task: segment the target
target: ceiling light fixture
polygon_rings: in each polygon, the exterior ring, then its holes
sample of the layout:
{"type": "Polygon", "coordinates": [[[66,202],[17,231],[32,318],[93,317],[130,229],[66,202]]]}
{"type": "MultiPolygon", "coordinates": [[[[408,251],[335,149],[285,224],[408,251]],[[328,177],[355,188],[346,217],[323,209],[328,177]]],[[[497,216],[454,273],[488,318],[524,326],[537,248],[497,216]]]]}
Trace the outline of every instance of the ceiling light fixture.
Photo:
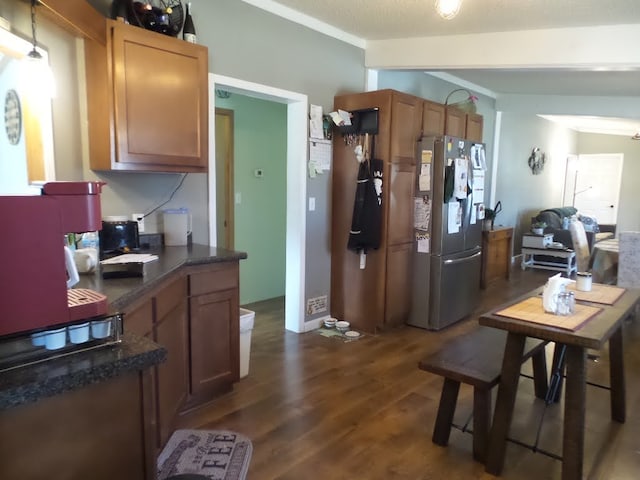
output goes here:
{"type": "Polygon", "coordinates": [[[435,0],[435,7],[437,12],[442,18],[447,20],[452,19],[457,15],[460,9],[463,0],[435,0]]]}
{"type": "Polygon", "coordinates": [[[37,50],[36,29],[36,4],[37,0],[31,0],[31,16],[32,38],[32,49],[27,55],[30,59],[35,60],[41,61],[43,57],[37,50]]]}
{"type": "Polygon", "coordinates": [[[30,95],[44,95],[49,98],[55,97],[55,82],[52,71],[47,61],[37,49],[36,24],[36,6],[39,0],[31,0],[31,17],[32,39],[32,47],[28,54],[24,58],[24,87],[28,90],[30,95]]]}

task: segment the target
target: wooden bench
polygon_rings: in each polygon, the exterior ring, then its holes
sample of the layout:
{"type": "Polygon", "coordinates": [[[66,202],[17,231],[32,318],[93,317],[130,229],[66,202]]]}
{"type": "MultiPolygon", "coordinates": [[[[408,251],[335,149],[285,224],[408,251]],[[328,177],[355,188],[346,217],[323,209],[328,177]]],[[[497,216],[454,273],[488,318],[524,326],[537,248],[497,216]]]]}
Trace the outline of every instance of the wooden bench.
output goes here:
{"type": "MultiPolygon", "coordinates": [[[[419,368],[444,377],[444,381],[436,420],[432,438],[433,443],[443,446],[448,444],[454,414],[461,382],[473,386],[473,455],[475,460],[485,463],[491,415],[491,389],[499,383],[507,332],[499,329],[479,326],[478,328],[451,341],[419,363],[419,368]]],[[[544,347],[547,342],[529,337],[526,342],[522,362],[532,358],[534,377],[534,385],[536,397],[545,399],[548,387],[546,361],[544,347]]]]}

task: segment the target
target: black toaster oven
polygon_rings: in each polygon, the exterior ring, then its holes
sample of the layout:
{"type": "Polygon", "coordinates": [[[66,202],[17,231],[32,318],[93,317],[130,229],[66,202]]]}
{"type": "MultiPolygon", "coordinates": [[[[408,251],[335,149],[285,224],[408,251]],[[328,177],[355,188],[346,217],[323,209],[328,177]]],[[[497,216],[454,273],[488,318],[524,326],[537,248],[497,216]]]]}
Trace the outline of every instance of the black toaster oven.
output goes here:
{"type": "Polygon", "coordinates": [[[102,221],[102,229],[99,233],[100,256],[103,258],[117,254],[127,253],[139,249],[139,240],[138,223],[135,221],[102,221]]]}

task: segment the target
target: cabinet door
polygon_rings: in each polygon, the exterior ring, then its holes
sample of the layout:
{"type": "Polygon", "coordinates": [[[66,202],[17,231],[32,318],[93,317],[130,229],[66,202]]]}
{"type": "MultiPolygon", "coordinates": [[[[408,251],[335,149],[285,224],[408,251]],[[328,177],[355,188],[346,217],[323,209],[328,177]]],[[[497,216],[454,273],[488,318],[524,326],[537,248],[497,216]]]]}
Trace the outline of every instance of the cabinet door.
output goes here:
{"type": "Polygon", "coordinates": [[[238,291],[234,289],[191,297],[190,301],[191,383],[190,391],[194,401],[210,397],[214,394],[232,388],[232,383],[239,380],[239,310],[238,291]]]}
{"type": "MultiPolygon", "coordinates": [[[[159,434],[159,445],[163,445],[173,431],[175,418],[187,400],[188,388],[188,316],[186,294],[180,298],[176,297],[176,302],[163,314],[156,319],[154,340],[167,349],[167,357],[166,361],[158,365],[156,373],[159,434]]],[[[156,297],[156,311],[159,310],[159,298],[166,298],[172,294],[172,290],[169,286],[156,297]]],[[[183,278],[179,283],[186,283],[183,278]]]]}
{"type": "Polygon", "coordinates": [[[483,128],[483,117],[478,114],[470,114],[472,113],[466,115],[466,139],[477,142],[482,142],[483,128]]]}
{"type": "Polygon", "coordinates": [[[393,93],[390,139],[391,145],[391,162],[396,162],[402,159],[408,159],[412,160],[415,158],[417,141],[420,134],[422,119],[422,100],[412,96],[393,93]]]}
{"type": "Polygon", "coordinates": [[[207,48],[117,22],[112,22],[113,86],[115,113],[115,155],[113,169],[170,171],[206,171],[208,158],[208,133],[207,48]]]}
{"type": "Polygon", "coordinates": [[[132,310],[125,310],[123,317],[123,329],[124,333],[130,333],[141,336],[146,336],[150,334],[152,330],[153,318],[153,308],[151,299],[148,299],[142,304],[132,310]]]}
{"type": "Polygon", "coordinates": [[[484,288],[492,281],[499,278],[509,278],[511,263],[511,246],[513,231],[512,227],[488,231],[483,231],[483,252],[481,276],[481,286],[484,288]]]}
{"type": "Polygon", "coordinates": [[[385,325],[390,326],[403,324],[407,319],[410,313],[412,289],[411,284],[412,272],[411,268],[413,256],[413,242],[400,245],[396,245],[388,247],[387,252],[387,267],[385,301],[385,325]]]}
{"type": "Polygon", "coordinates": [[[465,130],[466,126],[466,114],[462,111],[456,108],[452,107],[446,107],[445,124],[445,134],[451,136],[461,138],[465,138],[466,134],[465,130]]]}
{"type": "Polygon", "coordinates": [[[426,100],[423,103],[422,126],[422,131],[424,136],[439,135],[443,135],[445,132],[445,109],[444,105],[426,100]]]}
{"type": "Polygon", "coordinates": [[[414,191],[415,189],[415,164],[407,162],[393,163],[389,166],[389,173],[387,187],[389,191],[388,202],[387,241],[389,245],[412,242],[413,238],[414,191]]]}

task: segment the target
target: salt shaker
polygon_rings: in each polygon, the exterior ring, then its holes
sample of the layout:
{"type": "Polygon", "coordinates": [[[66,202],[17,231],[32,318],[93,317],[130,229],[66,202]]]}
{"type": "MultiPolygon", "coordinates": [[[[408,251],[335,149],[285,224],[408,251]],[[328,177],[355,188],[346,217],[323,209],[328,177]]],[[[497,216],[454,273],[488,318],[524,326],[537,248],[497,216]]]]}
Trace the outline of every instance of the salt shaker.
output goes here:
{"type": "Polygon", "coordinates": [[[557,303],[556,314],[564,316],[570,315],[574,313],[575,305],[575,296],[573,292],[562,292],[558,294],[557,303]]]}

